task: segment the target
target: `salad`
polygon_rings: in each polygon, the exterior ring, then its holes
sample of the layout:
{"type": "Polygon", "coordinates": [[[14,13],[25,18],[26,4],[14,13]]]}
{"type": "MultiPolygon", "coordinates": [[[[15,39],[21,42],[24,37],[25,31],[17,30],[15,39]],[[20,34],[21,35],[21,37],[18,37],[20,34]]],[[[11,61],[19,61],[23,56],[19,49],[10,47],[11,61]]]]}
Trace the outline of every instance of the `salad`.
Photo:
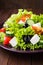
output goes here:
{"type": "Polygon", "coordinates": [[[33,13],[32,11],[28,11],[25,9],[19,9],[17,14],[13,14],[7,19],[3,25],[3,26],[0,30],[0,43],[1,45],[5,45],[8,46],[6,45],[10,46],[10,44],[12,48],[17,49],[24,50],[28,50],[26,49],[30,50],[41,49],[39,48],[43,49],[43,14],[38,15],[33,13]]]}

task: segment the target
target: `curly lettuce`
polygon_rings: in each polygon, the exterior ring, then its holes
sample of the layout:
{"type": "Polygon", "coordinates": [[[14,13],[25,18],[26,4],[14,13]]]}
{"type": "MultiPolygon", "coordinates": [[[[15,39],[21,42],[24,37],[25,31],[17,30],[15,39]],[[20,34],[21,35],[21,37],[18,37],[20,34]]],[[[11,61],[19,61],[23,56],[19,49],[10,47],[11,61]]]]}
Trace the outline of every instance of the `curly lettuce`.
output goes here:
{"type": "Polygon", "coordinates": [[[5,35],[5,33],[1,32],[0,32],[0,43],[3,43],[5,35]]]}
{"type": "Polygon", "coordinates": [[[5,34],[4,33],[0,33],[0,43],[2,43],[4,38],[4,37],[7,31],[11,33],[13,32],[13,36],[16,36],[17,38],[18,43],[15,47],[15,48],[19,48],[25,50],[28,48],[28,49],[32,49],[32,50],[40,48],[43,48],[43,42],[42,44],[43,40],[43,35],[38,35],[40,36],[40,40],[37,44],[33,45],[33,44],[29,42],[28,44],[25,44],[24,40],[23,42],[23,37],[21,36],[26,35],[34,35],[35,33],[31,26],[26,27],[28,28],[23,28],[24,25],[22,24],[18,24],[18,23],[23,15],[28,14],[32,15],[31,16],[30,19],[34,21],[34,23],[36,23],[40,22],[42,27],[43,27],[43,14],[38,15],[34,14],[33,13],[32,11],[28,11],[25,9],[19,9],[17,14],[12,14],[11,17],[8,18],[8,20],[6,20],[3,26],[7,29],[6,30],[5,34]],[[1,35],[2,35],[2,36],[1,37],[1,35]]]}
{"type": "Polygon", "coordinates": [[[26,44],[25,43],[23,40],[23,35],[34,35],[35,33],[33,29],[32,30],[31,26],[27,27],[26,29],[24,28],[20,29],[15,35],[17,38],[18,43],[16,47],[18,47],[16,48],[20,47],[20,49],[26,50],[26,48],[30,48],[29,44],[30,46],[30,43],[26,44]]]}

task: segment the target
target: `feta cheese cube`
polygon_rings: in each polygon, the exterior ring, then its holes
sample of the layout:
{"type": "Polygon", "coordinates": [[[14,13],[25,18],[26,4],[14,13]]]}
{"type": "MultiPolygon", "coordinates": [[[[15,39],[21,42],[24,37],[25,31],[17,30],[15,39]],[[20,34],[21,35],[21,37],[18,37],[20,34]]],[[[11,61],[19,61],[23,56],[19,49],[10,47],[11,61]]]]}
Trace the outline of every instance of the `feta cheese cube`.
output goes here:
{"type": "Polygon", "coordinates": [[[33,26],[41,27],[41,23],[35,23],[37,24],[33,24],[33,26]]]}
{"type": "Polygon", "coordinates": [[[19,24],[23,24],[25,23],[21,20],[17,23],[19,24]]]}
{"type": "Polygon", "coordinates": [[[14,37],[8,42],[10,43],[12,47],[16,46],[18,42],[17,41],[16,37],[14,37]]]}
{"type": "Polygon", "coordinates": [[[30,40],[30,41],[33,45],[39,42],[40,38],[36,33],[30,40]]]}

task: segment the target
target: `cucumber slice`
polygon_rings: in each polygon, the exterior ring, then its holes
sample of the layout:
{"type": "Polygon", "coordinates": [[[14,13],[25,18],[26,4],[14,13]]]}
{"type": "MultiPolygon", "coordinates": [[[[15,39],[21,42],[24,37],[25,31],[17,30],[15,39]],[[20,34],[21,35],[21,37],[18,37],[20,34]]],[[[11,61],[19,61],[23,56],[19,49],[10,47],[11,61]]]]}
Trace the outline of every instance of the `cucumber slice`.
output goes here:
{"type": "Polygon", "coordinates": [[[43,40],[40,40],[39,44],[42,45],[43,45],[43,40]]]}
{"type": "Polygon", "coordinates": [[[32,26],[34,23],[35,22],[31,19],[27,19],[27,21],[26,21],[28,25],[32,26]]]}
{"type": "Polygon", "coordinates": [[[6,31],[6,35],[9,36],[13,37],[14,36],[14,32],[6,31]]]}

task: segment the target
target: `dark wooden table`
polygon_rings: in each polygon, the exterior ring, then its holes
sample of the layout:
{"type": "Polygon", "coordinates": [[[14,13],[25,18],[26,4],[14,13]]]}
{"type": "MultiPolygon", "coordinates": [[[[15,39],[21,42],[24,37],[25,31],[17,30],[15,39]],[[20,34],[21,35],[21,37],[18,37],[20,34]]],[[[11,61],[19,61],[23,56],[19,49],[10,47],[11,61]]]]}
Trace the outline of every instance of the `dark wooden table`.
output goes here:
{"type": "Polygon", "coordinates": [[[31,54],[23,54],[11,52],[5,50],[1,48],[0,49],[0,65],[43,65],[43,53],[39,53],[31,54]]]}
{"type": "MultiPolygon", "coordinates": [[[[22,54],[10,52],[5,50],[1,48],[0,49],[0,65],[43,65],[43,53],[39,53],[31,54],[22,54]]],[[[0,10],[0,27],[2,27],[2,24],[5,22],[3,21],[7,21],[6,20],[11,14],[15,12],[16,14],[17,10],[15,9],[16,10],[11,10],[7,9],[9,10],[0,10]]],[[[33,10],[33,11],[38,13],[43,12],[43,10],[36,9],[38,10],[33,10]]]]}

